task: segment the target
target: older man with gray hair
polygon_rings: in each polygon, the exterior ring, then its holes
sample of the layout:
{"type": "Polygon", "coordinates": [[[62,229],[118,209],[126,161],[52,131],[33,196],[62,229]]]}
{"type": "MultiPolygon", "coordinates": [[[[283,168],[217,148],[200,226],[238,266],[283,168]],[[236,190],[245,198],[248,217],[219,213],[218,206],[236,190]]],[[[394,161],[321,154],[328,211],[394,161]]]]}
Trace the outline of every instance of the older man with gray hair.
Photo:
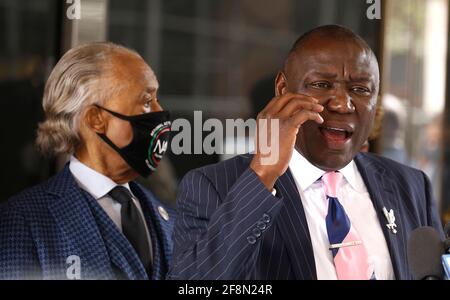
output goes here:
{"type": "Polygon", "coordinates": [[[158,82],[152,70],[137,53],[127,48],[110,43],[92,43],[74,48],[67,52],[54,68],[46,84],[43,100],[43,106],[46,118],[39,126],[37,134],[37,145],[45,155],[70,155],[70,161],[61,172],[46,182],[26,190],[10,199],[0,207],[0,279],[163,279],[167,272],[171,257],[171,234],[174,218],[171,210],[163,206],[152,193],[133,181],[139,175],[148,176],[155,170],[167,148],[170,131],[169,112],[163,111],[157,99],[158,82]]]}

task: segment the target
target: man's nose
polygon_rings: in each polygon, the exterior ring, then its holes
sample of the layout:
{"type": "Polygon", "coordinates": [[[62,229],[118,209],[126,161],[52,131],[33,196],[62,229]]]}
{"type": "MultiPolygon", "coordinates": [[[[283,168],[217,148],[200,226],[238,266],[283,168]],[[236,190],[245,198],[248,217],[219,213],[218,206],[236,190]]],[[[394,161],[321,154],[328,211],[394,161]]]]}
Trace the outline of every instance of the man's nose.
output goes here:
{"type": "Polygon", "coordinates": [[[153,105],[152,106],[152,112],[156,112],[163,111],[163,109],[159,103],[159,101],[154,101],[153,105]]]}
{"type": "Polygon", "coordinates": [[[329,111],[331,111],[343,114],[353,113],[355,111],[355,107],[353,103],[353,101],[347,90],[343,87],[344,88],[338,88],[336,89],[336,93],[330,98],[326,106],[329,111]]]}

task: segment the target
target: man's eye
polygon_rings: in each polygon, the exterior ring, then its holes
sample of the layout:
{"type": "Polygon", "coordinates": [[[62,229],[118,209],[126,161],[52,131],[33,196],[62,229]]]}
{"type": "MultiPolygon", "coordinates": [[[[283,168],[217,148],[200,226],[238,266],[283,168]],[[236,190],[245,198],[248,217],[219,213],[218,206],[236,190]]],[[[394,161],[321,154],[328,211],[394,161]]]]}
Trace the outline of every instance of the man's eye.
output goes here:
{"type": "Polygon", "coordinates": [[[328,82],[313,82],[315,83],[311,83],[310,86],[317,89],[328,89],[332,87],[332,85],[328,82]]]}
{"type": "Polygon", "coordinates": [[[371,90],[365,87],[356,86],[351,89],[352,92],[362,95],[369,95],[371,91],[369,91],[371,90]]]}
{"type": "Polygon", "coordinates": [[[152,99],[148,100],[146,100],[143,107],[144,107],[145,112],[150,112],[151,110],[151,105],[152,99]]]}

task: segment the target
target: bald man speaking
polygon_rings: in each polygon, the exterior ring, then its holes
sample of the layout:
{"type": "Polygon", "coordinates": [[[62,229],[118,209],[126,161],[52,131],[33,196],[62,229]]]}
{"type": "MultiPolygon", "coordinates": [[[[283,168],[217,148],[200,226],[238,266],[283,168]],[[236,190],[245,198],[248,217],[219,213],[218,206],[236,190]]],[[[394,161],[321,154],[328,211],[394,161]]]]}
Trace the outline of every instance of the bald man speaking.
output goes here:
{"type": "Polygon", "coordinates": [[[275,81],[275,96],[259,114],[258,119],[279,120],[279,130],[267,133],[273,140],[282,137],[276,162],[268,164],[263,162],[264,156],[258,147],[254,155],[242,155],[226,161],[189,172],[181,182],[177,206],[179,213],[174,232],[174,259],[168,277],[178,279],[412,279],[407,263],[406,244],[411,231],[420,226],[434,226],[442,235],[442,227],[434,203],[430,182],[424,173],[385,158],[359,151],[372,130],[379,91],[379,69],[376,57],[364,40],[348,29],[333,24],[314,29],[302,36],[296,41],[275,81]]]}

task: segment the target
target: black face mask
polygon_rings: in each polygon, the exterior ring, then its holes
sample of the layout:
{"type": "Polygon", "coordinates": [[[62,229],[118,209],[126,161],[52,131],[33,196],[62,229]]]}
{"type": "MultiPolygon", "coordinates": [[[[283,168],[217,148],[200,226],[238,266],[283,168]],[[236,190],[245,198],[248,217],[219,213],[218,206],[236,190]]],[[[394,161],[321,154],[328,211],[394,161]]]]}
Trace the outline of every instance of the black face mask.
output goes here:
{"type": "Polygon", "coordinates": [[[132,168],[142,176],[147,177],[155,170],[167,149],[169,145],[171,125],[169,112],[166,111],[154,112],[138,115],[130,116],[123,115],[97,105],[95,106],[106,111],[114,116],[124,120],[129,121],[132,126],[133,132],[133,138],[129,145],[122,148],[117,147],[105,134],[97,134],[121,156],[128,164],[132,168]]]}

